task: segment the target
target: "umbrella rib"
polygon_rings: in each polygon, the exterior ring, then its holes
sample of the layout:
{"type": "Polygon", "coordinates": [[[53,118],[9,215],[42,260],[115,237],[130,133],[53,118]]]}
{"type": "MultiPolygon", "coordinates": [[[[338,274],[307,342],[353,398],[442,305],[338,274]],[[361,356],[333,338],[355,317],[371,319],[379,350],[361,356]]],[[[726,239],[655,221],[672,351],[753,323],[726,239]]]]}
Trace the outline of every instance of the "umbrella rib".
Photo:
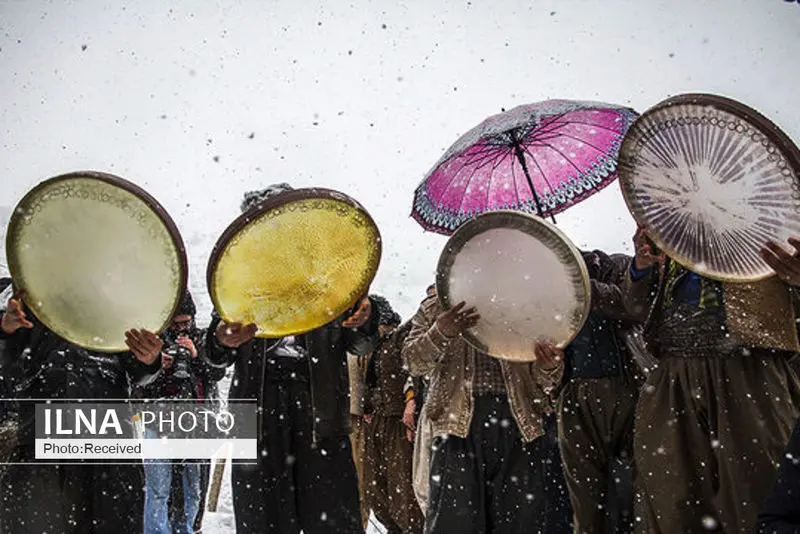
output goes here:
{"type": "MultiPolygon", "coordinates": [[[[487,185],[487,200],[486,205],[488,208],[488,203],[489,195],[491,188],[491,184],[494,176],[494,172],[498,169],[503,160],[507,157],[511,157],[513,162],[513,156],[510,146],[506,150],[502,151],[498,151],[498,155],[506,152],[503,157],[497,157],[493,166],[492,167],[492,171],[490,174],[489,181],[487,185]]],[[[513,170],[513,163],[511,164],[512,172],[513,170]]]]}
{"type": "MultiPolygon", "coordinates": [[[[562,126],[563,122],[559,122],[562,116],[555,117],[555,116],[543,126],[539,122],[539,126],[531,129],[529,133],[539,133],[546,134],[557,129],[562,126]]],[[[550,119],[550,117],[547,118],[550,119]]]]}
{"type": "MultiPolygon", "coordinates": [[[[440,168],[457,159],[462,159],[466,160],[461,164],[460,169],[453,174],[445,189],[448,189],[452,184],[452,183],[458,175],[465,167],[473,165],[474,161],[471,157],[464,157],[464,153],[459,153],[454,155],[437,167],[440,168]]],[[[479,165],[483,164],[485,159],[491,159],[492,151],[493,153],[492,147],[482,147],[478,150],[482,152],[481,157],[476,159],[480,161],[479,165]]]]}
{"type": "Polygon", "coordinates": [[[564,120],[565,113],[557,116],[543,128],[538,131],[532,129],[531,133],[536,133],[539,135],[529,135],[532,141],[540,142],[547,147],[546,136],[552,132],[551,138],[563,136],[585,144],[591,147],[601,153],[605,153],[602,149],[585,140],[563,132],[554,132],[559,128],[571,124],[579,124],[601,128],[609,131],[618,132],[616,130],[599,125],[577,121],[564,120]]]}
{"type": "Polygon", "coordinates": [[[562,152],[558,149],[552,145],[548,143],[544,143],[547,147],[555,151],[564,158],[564,160],[570,164],[576,171],[579,175],[581,174],[581,170],[562,152]]]}
{"type": "MultiPolygon", "coordinates": [[[[450,178],[447,184],[444,189],[444,191],[447,191],[458,176],[462,170],[464,170],[465,166],[463,164],[450,178]]],[[[443,163],[442,166],[448,163],[458,156],[454,156],[454,157],[443,163]]],[[[463,202],[463,197],[462,200],[459,204],[459,210],[463,202]]],[[[440,202],[441,205],[441,199],[440,202]]]]}
{"type": "MultiPolygon", "coordinates": [[[[510,152],[510,148],[502,148],[498,149],[495,147],[488,147],[483,151],[485,152],[478,160],[476,167],[481,169],[484,165],[492,163],[495,160],[501,160],[507,156],[506,150],[510,152]]],[[[470,164],[474,163],[471,160],[469,163],[470,164]]]]}
{"type": "Polygon", "coordinates": [[[464,158],[465,160],[463,166],[470,166],[474,165],[481,169],[486,163],[491,162],[498,157],[498,152],[501,152],[501,155],[505,156],[502,152],[502,148],[498,149],[499,145],[489,146],[484,145],[477,149],[476,153],[464,158]]]}
{"type": "MultiPolygon", "coordinates": [[[[453,174],[453,176],[445,189],[446,192],[455,180],[457,176],[461,173],[461,171],[465,170],[466,166],[462,165],[458,171],[453,174]]],[[[463,194],[458,206],[458,212],[462,211],[464,201],[467,196],[463,194]]],[[[474,170],[467,181],[466,187],[468,187],[474,175],[474,170]]]]}
{"type": "Polygon", "coordinates": [[[565,133],[561,133],[560,136],[563,136],[585,144],[591,147],[597,151],[601,153],[605,153],[605,151],[591,143],[588,142],[582,139],[565,133]]]}
{"type": "MultiPolygon", "coordinates": [[[[483,161],[478,165],[472,167],[472,171],[467,182],[465,186],[465,190],[470,188],[471,182],[474,178],[477,171],[482,169],[486,165],[490,163],[492,159],[490,156],[492,155],[492,151],[487,149],[486,151],[486,155],[481,158],[483,161]]],[[[459,204],[459,210],[463,209],[463,205],[464,201],[467,197],[467,195],[463,195],[460,203],[459,204]]],[[[485,205],[489,206],[488,205],[488,186],[487,189],[487,201],[485,205]]],[[[496,157],[497,160],[501,160],[503,158],[496,157]]],[[[462,166],[461,171],[466,167],[462,166]]],[[[490,175],[490,184],[491,182],[491,173],[490,175]]]]}
{"type": "Polygon", "coordinates": [[[490,211],[489,203],[491,190],[491,185],[494,173],[493,171],[498,167],[492,165],[492,172],[489,173],[489,177],[488,181],[486,185],[486,198],[484,204],[485,208],[484,211],[490,211]]]}
{"type": "Polygon", "coordinates": [[[560,134],[556,131],[564,124],[560,122],[556,119],[547,124],[546,126],[534,128],[525,134],[523,138],[530,139],[535,139],[541,136],[545,136],[551,133],[556,136],[560,134]]]}
{"type": "MultiPolygon", "coordinates": [[[[571,124],[579,124],[589,126],[596,127],[615,132],[617,132],[617,130],[596,124],[566,119],[565,120],[566,113],[562,113],[547,118],[551,120],[544,126],[533,129],[530,133],[534,133],[539,134],[535,137],[548,134],[555,131],[564,126],[571,124]]],[[[559,132],[555,135],[569,135],[559,132]]]]}
{"type": "Polygon", "coordinates": [[[514,185],[514,191],[516,199],[516,203],[517,209],[521,209],[521,202],[520,198],[519,191],[516,179],[516,175],[513,164],[514,160],[512,159],[510,166],[511,170],[512,178],[514,185]]]}
{"type": "MultiPolygon", "coordinates": [[[[499,166],[503,159],[504,158],[499,156],[504,152],[504,150],[496,151],[497,156],[494,160],[494,164],[492,166],[492,172],[489,173],[489,179],[486,186],[487,193],[486,194],[486,200],[484,204],[486,212],[489,210],[489,200],[491,189],[491,185],[493,178],[494,172],[499,166]]],[[[488,160],[480,165],[482,166],[476,168],[476,169],[481,168],[485,165],[489,164],[490,158],[485,158],[488,160]]],[[[510,149],[507,150],[510,152],[510,149]]]]}
{"type": "Polygon", "coordinates": [[[594,128],[598,128],[613,132],[618,134],[620,132],[616,129],[597,124],[571,120],[563,122],[564,125],[573,124],[578,124],[586,126],[590,126],[594,128]]]}

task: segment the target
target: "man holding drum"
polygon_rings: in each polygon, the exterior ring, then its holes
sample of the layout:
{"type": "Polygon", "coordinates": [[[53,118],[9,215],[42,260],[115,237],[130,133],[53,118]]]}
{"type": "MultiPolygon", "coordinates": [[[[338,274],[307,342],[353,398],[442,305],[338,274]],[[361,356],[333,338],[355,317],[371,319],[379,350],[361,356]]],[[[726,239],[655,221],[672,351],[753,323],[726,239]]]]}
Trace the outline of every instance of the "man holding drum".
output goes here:
{"type": "MultiPolygon", "coordinates": [[[[623,286],[628,310],[646,319],[645,336],[659,363],[649,376],[638,401],[635,434],[635,458],[643,506],[641,533],[704,532],[717,529],[727,532],[753,532],[759,510],[770,489],[800,405],[800,384],[788,361],[800,351],[797,328],[797,291],[800,286],[800,258],[770,242],[761,254],[779,277],[746,284],[722,283],[705,278],[654,251],[652,242],[640,231],[636,253],[623,286]]],[[[800,241],[790,240],[791,245],[800,252],[800,241]]]]}
{"type": "Polygon", "coordinates": [[[437,298],[427,298],[412,320],[413,325],[403,350],[403,356],[413,375],[431,377],[430,389],[424,410],[432,425],[434,438],[430,469],[430,494],[425,529],[428,534],[482,532],[547,532],[543,472],[544,443],[537,439],[544,435],[542,416],[549,404],[548,393],[560,380],[563,369],[558,351],[546,346],[536,347],[538,357],[535,363],[501,361],[478,352],[464,340],[461,334],[478,323],[480,316],[475,308],[467,308],[463,301],[445,313],[437,298]]]}
{"type": "MultiPolygon", "coordinates": [[[[90,532],[94,533],[137,532],[142,531],[143,479],[140,465],[30,465],[34,460],[34,404],[30,402],[19,405],[15,447],[11,451],[11,458],[2,461],[27,462],[10,464],[0,483],[0,531],[6,534],[40,532],[90,532]]],[[[43,399],[123,399],[128,397],[129,381],[136,383],[157,372],[162,342],[154,333],[144,330],[130,330],[124,335],[131,353],[100,353],[81,348],[61,338],[41,323],[18,297],[9,299],[0,319],[0,371],[6,384],[6,393],[18,398],[43,399]]]]}
{"type": "MultiPolygon", "coordinates": [[[[377,317],[372,312],[372,301],[365,296],[349,312],[325,325],[305,334],[277,339],[255,338],[256,326],[225,322],[215,316],[208,330],[207,356],[211,364],[219,366],[235,365],[234,378],[229,397],[240,399],[258,399],[261,413],[259,436],[260,459],[257,465],[233,465],[232,476],[237,533],[303,533],[310,534],[363,532],[358,493],[358,483],[348,435],[351,429],[347,360],[347,352],[365,357],[374,350],[378,339],[377,317]]],[[[264,200],[293,189],[286,184],[280,184],[258,192],[247,193],[241,209],[245,213],[264,200]]]]}
{"type": "Polygon", "coordinates": [[[627,350],[625,341],[633,322],[623,303],[621,285],[631,258],[623,254],[608,255],[601,251],[582,252],[590,277],[592,310],[585,324],[576,337],[565,350],[565,384],[560,394],[558,406],[560,447],[575,518],[575,532],[580,534],[625,533],[633,531],[633,497],[629,479],[625,489],[621,487],[621,474],[614,475],[615,468],[631,472],[634,416],[639,384],[637,367],[627,350]]]}

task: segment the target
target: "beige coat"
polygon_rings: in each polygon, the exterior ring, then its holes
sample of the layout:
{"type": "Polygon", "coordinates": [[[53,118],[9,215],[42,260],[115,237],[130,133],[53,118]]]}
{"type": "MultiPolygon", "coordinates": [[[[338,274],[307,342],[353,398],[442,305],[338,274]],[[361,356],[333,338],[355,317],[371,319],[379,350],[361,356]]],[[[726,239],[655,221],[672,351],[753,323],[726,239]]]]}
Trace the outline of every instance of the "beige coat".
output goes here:
{"type": "MultiPolygon", "coordinates": [[[[430,387],[424,409],[433,430],[433,436],[454,435],[463,438],[468,436],[473,410],[472,386],[474,377],[476,351],[460,337],[447,339],[434,324],[442,309],[437,298],[429,298],[423,302],[412,321],[413,325],[404,345],[402,355],[413,376],[430,376],[430,387]]],[[[511,410],[524,441],[530,442],[543,435],[542,416],[545,411],[550,409],[549,391],[559,382],[563,373],[563,364],[551,371],[545,373],[534,363],[515,363],[502,361],[501,365],[511,410]]]]}

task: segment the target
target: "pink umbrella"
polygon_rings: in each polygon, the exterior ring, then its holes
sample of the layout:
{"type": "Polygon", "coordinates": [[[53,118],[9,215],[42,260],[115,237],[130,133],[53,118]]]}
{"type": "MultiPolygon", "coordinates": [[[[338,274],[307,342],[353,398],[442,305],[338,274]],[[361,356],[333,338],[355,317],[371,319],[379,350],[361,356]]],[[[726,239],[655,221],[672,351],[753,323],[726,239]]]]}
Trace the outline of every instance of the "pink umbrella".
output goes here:
{"type": "Polygon", "coordinates": [[[416,190],[412,215],[426,230],[448,235],[464,222],[483,212],[504,209],[514,210],[551,217],[597,192],[615,179],[618,153],[623,136],[638,114],[631,109],[603,103],[562,100],[550,100],[521,106],[489,118],[462,136],[439,160],[416,190]]]}

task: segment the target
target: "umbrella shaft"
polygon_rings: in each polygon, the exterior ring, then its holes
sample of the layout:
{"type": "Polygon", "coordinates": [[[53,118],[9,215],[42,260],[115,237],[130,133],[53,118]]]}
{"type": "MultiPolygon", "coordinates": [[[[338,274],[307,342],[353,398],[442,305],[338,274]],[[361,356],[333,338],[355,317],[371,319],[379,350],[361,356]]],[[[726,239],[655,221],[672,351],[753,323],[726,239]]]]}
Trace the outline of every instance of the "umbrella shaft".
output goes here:
{"type": "MultiPolygon", "coordinates": [[[[520,145],[518,140],[515,139],[513,145],[517,158],[518,158],[530,188],[540,216],[544,216],[543,207],[534,186],[525,160],[524,153],[520,145]]],[[[554,215],[551,215],[552,222],[555,223],[554,215]]]]}

